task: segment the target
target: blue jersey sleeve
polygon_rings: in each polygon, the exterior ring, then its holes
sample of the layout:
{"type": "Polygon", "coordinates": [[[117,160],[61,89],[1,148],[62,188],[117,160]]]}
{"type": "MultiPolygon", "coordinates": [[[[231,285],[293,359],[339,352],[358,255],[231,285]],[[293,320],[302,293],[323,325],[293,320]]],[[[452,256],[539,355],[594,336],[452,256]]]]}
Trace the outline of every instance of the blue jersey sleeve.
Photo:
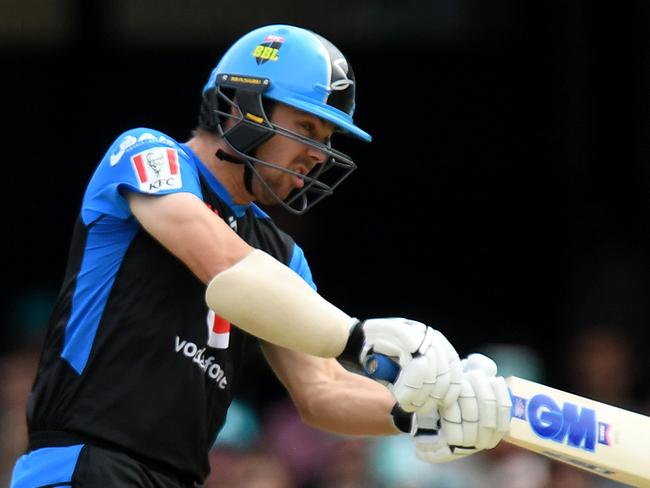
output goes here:
{"type": "Polygon", "coordinates": [[[202,199],[202,194],[197,169],[192,157],[185,152],[180,144],[158,131],[144,128],[130,130],[120,135],[111,145],[96,169],[86,189],[82,203],[81,218],[87,226],[105,214],[121,219],[128,219],[131,214],[124,192],[129,191],[158,195],[180,192],[190,192],[202,199]]]}
{"type": "Polygon", "coordinates": [[[298,274],[315,290],[317,290],[316,285],[312,277],[311,271],[302,249],[298,245],[294,243],[293,251],[289,265],[290,268],[298,274]]]}

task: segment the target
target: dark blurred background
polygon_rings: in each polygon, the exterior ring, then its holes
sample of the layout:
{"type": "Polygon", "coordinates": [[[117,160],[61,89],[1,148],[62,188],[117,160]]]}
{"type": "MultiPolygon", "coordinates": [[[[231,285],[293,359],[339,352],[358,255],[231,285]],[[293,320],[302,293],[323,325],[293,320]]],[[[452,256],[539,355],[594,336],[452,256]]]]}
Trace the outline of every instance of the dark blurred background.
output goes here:
{"type": "Polygon", "coordinates": [[[637,402],[647,399],[650,361],[644,349],[650,338],[650,133],[650,3],[640,0],[624,2],[521,2],[513,0],[440,0],[297,2],[226,2],[155,0],[2,0],[0,7],[0,42],[2,114],[6,135],[3,156],[8,172],[4,194],[5,288],[2,297],[2,354],[7,355],[38,339],[64,270],[69,235],[86,181],[113,138],[130,127],[149,126],[185,141],[195,125],[201,87],[224,49],[240,35],[261,24],[285,22],[311,28],[333,41],[348,57],[357,76],[357,124],[375,137],[371,145],[341,138],[338,147],[350,153],[360,168],[329,198],[300,219],[272,211],[305,250],[321,294],[353,315],[364,317],[400,315],[418,319],[442,330],[463,355],[493,343],[523,345],[538,355],[544,366],[544,381],[560,386],[570,386],[569,362],[582,354],[580,332],[594,328],[610,330],[626,340],[631,361],[631,394],[637,402]]]}

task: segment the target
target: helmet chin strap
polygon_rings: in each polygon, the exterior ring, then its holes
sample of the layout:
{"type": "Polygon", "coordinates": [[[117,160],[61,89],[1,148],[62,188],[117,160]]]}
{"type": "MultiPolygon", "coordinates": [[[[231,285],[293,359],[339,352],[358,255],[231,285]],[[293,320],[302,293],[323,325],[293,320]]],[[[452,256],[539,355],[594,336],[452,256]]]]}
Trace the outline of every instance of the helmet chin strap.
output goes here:
{"type": "Polygon", "coordinates": [[[251,196],[254,196],[252,188],[252,178],[253,174],[250,165],[254,163],[251,162],[249,165],[244,159],[234,156],[230,155],[221,149],[218,149],[215,155],[221,160],[229,162],[236,164],[240,164],[244,165],[244,184],[247,191],[251,196]]]}

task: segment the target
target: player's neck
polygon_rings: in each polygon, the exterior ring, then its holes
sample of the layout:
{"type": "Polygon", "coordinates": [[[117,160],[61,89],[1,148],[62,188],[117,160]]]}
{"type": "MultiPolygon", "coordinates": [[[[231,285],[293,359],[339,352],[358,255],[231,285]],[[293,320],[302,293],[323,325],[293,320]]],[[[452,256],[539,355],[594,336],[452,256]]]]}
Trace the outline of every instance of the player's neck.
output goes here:
{"type": "Polygon", "coordinates": [[[243,177],[244,165],[237,164],[219,159],[216,154],[219,149],[226,151],[227,149],[221,139],[207,132],[198,132],[186,143],[198,157],[201,161],[220,182],[226,189],[230,195],[234,203],[239,204],[248,204],[253,201],[252,197],[246,190],[243,177]]]}

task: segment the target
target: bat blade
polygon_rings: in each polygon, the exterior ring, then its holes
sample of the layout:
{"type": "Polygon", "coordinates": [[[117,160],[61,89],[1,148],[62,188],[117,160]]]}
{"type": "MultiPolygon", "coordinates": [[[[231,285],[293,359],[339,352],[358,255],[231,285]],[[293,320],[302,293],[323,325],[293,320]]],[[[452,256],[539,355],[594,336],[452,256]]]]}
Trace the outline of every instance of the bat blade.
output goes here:
{"type": "Polygon", "coordinates": [[[583,397],[511,375],[506,380],[511,392],[513,403],[510,431],[504,440],[510,443],[553,459],[610,479],[637,487],[650,487],[650,417],[583,397]]]}
{"type": "MultiPolygon", "coordinates": [[[[640,488],[650,488],[650,417],[583,397],[515,376],[508,376],[506,380],[513,402],[509,434],[504,437],[505,441],[550,458],[616,481],[640,488]]],[[[364,365],[366,374],[371,378],[394,382],[399,373],[399,366],[388,357],[380,354],[370,355],[364,365]]]]}

